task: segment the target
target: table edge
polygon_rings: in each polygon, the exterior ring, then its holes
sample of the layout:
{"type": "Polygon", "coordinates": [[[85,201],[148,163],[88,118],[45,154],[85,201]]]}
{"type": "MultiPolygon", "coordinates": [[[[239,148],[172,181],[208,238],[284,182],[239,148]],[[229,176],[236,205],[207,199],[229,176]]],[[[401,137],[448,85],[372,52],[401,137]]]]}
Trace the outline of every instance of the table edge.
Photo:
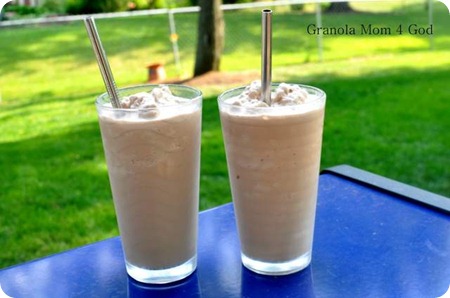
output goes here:
{"type": "Polygon", "coordinates": [[[343,164],[327,168],[321,171],[321,174],[329,173],[349,179],[357,182],[362,183],[386,192],[400,196],[403,198],[411,200],[417,203],[423,204],[433,208],[437,209],[446,213],[450,213],[450,198],[421,189],[398,181],[375,174],[349,165],[343,164]]]}

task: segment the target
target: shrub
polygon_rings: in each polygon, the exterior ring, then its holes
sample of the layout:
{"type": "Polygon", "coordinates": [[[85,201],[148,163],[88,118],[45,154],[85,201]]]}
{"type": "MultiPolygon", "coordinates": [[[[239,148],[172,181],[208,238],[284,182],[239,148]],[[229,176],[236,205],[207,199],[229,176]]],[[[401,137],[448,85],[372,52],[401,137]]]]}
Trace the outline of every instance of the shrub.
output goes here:
{"type": "Polygon", "coordinates": [[[150,8],[158,9],[159,8],[166,8],[167,6],[166,0],[151,0],[150,3],[150,8]]]}
{"type": "MultiPolygon", "coordinates": [[[[128,5],[130,4],[134,4],[134,8],[133,9],[141,10],[144,9],[148,9],[150,7],[149,4],[149,0],[133,0],[128,3],[128,5]]],[[[131,8],[130,6],[127,8],[131,8]]]]}
{"type": "Polygon", "coordinates": [[[291,12],[292,11],[303,11],[304,7],[304,4],[294,4],[290,5],[291,12]]]}
{"type": "Polygon", "coordinates": [[[83,0],[66,0],[66,5],[65,9],[68,14],[85,14],[94,13],[113,12],[122,11],[127,9],[128,0],[99,0],[95,1],[83,0]]]}
{"type": "Polygon", "coordinates": [[[30,15],[34,15],[39,13],[38,9],[35,7],[26,6],[20,5],[7,5],[9,6],[5,6],[5,12],[11,12],[21,16],[30,15]]]}
{"type": "Polygon", "coordinates": [[[46,0],[42,5],[41,7],[43,11],[44,11],[47,13],[55,13],[59,14],[64,12],[64,6],[62,2],[57,0],[46,0]]]}
{"type": "Polygon", "coordinates": [[[86,1],[84,0],[66,0],[65,6],[65,10],[67,14],[80,14],[87,13],[89,12],[85,12],[86,1]]]}

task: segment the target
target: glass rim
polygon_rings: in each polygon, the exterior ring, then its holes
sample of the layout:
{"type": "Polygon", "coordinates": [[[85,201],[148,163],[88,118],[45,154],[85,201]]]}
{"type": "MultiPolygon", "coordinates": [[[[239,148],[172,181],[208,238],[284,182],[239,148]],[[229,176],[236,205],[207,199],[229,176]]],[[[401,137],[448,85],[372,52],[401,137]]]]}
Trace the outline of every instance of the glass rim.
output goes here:
{"type": "MultiPolygon", "coordinates": [[[[243,90],[248,86],[242,86],[230,89],[224,92],[219,95],[217,100],[219,104],[228,107],[234,107],[236,108],[263,111],[287,109],[293,109],[291,108],[306,106],[316,104],[321,101],[326,101],[326,93],[322,90],[316,87],[311,86],[303,84],[286,82],[285,84],[296,85],[303,88],[307,90],[313,90],[316,94],[317,97],[314,99],[305,103],[296,105],[277,106],[257,107],[250,107],[235,105],[224,101],[226,96],[232,93],[243,90]]],[[[272,82],[271,87],[271,91],[275,87],[279,86],[282,83],[278,82],[272,82]]]]}
{"type": "Polygon", "coordinates": [[[193,95],[188,102],[184,103],[179,103],[147,108],[115,108],[112,106],[105,105],[105,103],[111,103],[109,93],[105,92],[97,96],[95,100],[95,104],[97,108],[114,111],[128,112],[145,111],[151,110],[181,107],[185,106],[189,106],[198,102],[201,103],[203,95],[202,91],[196,88],[190,86],[178,84],[140,84],[138,85],[132,85],[117,89],[119,94],[120,98],[123,98],[122,93],[136,89],[151,87],[150,91],[157,87],[164,86],[168,86],[172,92],[172,88],[189,90],[193,92],[193,95]]]}

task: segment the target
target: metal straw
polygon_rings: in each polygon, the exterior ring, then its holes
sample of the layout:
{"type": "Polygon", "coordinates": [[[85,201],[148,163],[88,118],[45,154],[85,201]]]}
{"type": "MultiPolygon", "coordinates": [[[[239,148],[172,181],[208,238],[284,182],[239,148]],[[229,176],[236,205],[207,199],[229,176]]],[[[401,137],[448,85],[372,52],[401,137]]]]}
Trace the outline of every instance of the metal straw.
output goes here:
{"type": "Polygon", "coordinates": [[[272,55],[272,10],[268,9],[264,9],[262,12],[262,43],[261,76],[261,80],[263,101],[270,105],[271,103],[271,89],[272,55]]]}
{"type": "Polygon", "coordinates": [[[94,51],[97,59],[98,64],[103,80],[111,101],[112,106],[115,108],[119,108],[121,107],[118,93],[116,85],[104,50],[93,18],[89,16],[84,20],[87,31],[94,51]]]}

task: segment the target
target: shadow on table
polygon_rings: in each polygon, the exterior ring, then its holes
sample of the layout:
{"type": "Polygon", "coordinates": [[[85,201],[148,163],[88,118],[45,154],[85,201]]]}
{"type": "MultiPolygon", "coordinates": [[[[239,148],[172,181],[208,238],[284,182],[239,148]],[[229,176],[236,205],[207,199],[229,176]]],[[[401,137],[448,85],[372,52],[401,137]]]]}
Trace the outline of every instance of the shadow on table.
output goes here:
{"type": "Polygon", "coordinates": [[[201,297],[197,274],[195,273],[188,277],[178,282],[172,283],[165,285],[155,285],[145,284],[128,277],[128,298],[146,298],[150,297],[167,298],[196,298],[201,297]]]}
{"type": "Polygon", "coordinates": [[[316,297],[313,288],[313,280],[311,266],[308,266],[306,269],[294,274],[283,276],[268,276],[256,274],[245,268],[243,268],[241,278],[242,278],[241,287],[241,296],[246,298],[269,297],[296,297],[309,298],[316,297]]]}

